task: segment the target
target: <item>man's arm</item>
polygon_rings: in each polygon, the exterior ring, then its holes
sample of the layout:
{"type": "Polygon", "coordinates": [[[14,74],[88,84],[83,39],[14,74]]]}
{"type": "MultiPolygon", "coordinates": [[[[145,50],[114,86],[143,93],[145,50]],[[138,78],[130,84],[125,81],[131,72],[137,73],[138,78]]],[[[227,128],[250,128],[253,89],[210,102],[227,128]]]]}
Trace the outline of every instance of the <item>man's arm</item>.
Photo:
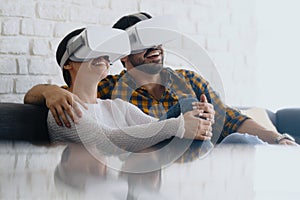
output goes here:
{"type": "MultiPolygon", "coordinates": [[[[222,121],[224,116],[222,112],[226,111],[225,114],[225,122],[223,127],[222,134],[225,136],[233,132],[246,133],[257,136],[264,141],[273,144],[275,143],[275,140],[280,134],[271,130],[268,130],[260,125],[252,119],[242,114],[235,109],[225,105],[214,91],[209,85],[207,81],[199,75],[193,72],[189,71],[184,71],[180,73],[186,73],[185,76],[192,86],[196,94],[200,94],[204,92],[213,104],[216,111],[215,121],[222,121]]],[[[279,144],[284,144],[293,145],[297,143],[286,139],[284,139],[279,142],[279,144]]],[[[215,128],[218,129],[219,127],[215,128]]]]}
{"type": "Polygon", "coordinates": [[[43,96],[43,92],[46,91],[48,90],[46,89],[53,87],[58,87],[54,85],[44,84],[40,84],[33,87],[25,94],[24,101],[25,104],[43,105],[46,105],[45,101],[45,97],[43,96]]]}
{"type": "MultiPolygon", "coordinates": [[[[275,140],[281,135],[279,133],[271,130],[269,130],[264,127],[260,125],[252,119],[247,119],[241,124],[237,130],[240,133],[247,133],[252,135],[257,136],[264,141],[265,141],[271,144],[275,144],[275,140]]],[[[279,144],[296,145],[296,143],[292,141],[287,139],[284,139],[280,141],[279,144]]]]}
{"type": "Polygon", "coordinates": [[[70,123],[64,112],[65,110],[68,114],[75,123],[78,121],[77,116],[81,117],[82,114],[75,101],[79,102],[83,107],[87,109],[85,105],[78,97],[67,90],[55,85],[45,84],[41,84],[35,86],[29,90],[26,94],[24,98],[24,103],[27,104],[42,105],[46,105],[49,109],[54,117],[56,122],[60,126],[65,125],[66,127],[70,127],[70,123]],[[75,115],[72,109],[72,106],[77,114],[75,115]]]}

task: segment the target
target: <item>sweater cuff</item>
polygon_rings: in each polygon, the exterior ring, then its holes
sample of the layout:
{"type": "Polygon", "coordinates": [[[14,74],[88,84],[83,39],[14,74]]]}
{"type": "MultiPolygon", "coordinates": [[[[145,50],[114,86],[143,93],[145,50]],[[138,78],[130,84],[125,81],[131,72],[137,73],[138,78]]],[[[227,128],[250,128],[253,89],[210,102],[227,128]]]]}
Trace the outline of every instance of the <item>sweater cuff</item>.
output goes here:
{"type": "Polygon", "coordinates": [[[181,138],[181,140],[184,136],[185,131],[184,124],[184,119],[183,114],[179,114],[181,115],[177,118],[178,126],[177,132],[175,136],[181,138]]]}

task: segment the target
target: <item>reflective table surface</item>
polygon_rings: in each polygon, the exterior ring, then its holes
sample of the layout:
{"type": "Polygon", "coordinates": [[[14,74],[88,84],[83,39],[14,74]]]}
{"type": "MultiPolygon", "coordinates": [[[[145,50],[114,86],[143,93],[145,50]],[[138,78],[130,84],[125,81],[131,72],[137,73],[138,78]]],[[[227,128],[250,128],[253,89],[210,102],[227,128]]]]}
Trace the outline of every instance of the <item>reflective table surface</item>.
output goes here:
{"type": "Polygon", "coordinates": [[[9,142],[0,143],[0,199],[106,199],[122,199],[126,200],[141,199],[203,199],[207,200],[226,199],[234,200],[260,199],[300,199],[300,149],[296,147],[272,146],[273,145],[252,147],[242,146],[224,146],[214,148],[208,155],[186,161],[178,161],[162,169],[146,173],[127,173],[114,170],[95,159],[86,149],[76,145],[46,146],[39,146],[24,142],[9,142]]]}

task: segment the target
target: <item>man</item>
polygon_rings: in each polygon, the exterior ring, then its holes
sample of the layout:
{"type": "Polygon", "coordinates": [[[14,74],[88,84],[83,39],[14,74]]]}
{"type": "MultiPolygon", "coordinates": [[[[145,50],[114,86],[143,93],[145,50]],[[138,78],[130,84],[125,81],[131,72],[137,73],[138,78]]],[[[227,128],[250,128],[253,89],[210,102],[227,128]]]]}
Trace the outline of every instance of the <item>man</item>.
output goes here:
{"type": "MultiPolygon", "coordinates": [[[[297,144],[290,138],[273,131],[268,130],[258,124],[253,120],[243,115],[237,110],[224,105],[205,79],[194,72],[186,70],[174,70],[162,67],[164,53],[162,46],[157,46],[153,48],[143,50],[144,51],[129,55],[121,59],[122,63],[126,69],[118,75],[109,76],[98,84],[98,97],[103,99],[112,98],[121,98],[128,101],[137,106],[146,113],[159,118],[162,115],[173,106],[182,98],[189,97],[195,97],[203,103],[198,108],[203,110],[203,120],[210,120],[213,125],[213,132],[220,141],[228,135],[235,132],[244,133],[257,136],[264,141],[270,143],[275,143],[292,145],[297,144]],[[216,133],[221,133],[220,138],[216,133]]],[[[74,101],[75,100],[81,102],[78,97],[57,86],[51,85],[37,85],[30,90],[26,95],[24,99],[24,103],[39,104],[45,104],[49,108],[58,124],[70,127],[70,124],[65,115],[65,112],[76,122],[81,113],[74,101]],[[76,114],[72,112],[72,106],[76,110],[76,114]]],[[[114,24],[113,28],[126,29],[141,21],[151,19],[150,15],[146,13],[138,13],[132,15],[124,16],[114,24]]]]}

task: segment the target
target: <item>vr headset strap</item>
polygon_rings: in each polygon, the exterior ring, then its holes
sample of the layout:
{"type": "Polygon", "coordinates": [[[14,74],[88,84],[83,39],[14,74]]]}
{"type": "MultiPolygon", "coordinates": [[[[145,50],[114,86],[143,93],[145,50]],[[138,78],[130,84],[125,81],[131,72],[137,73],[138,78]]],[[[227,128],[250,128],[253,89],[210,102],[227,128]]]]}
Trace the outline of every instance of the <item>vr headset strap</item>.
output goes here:
{"type": "Polygon", "coordinates": [[[141,21],[150,19],[143,14],[141,13],[137,13],[132,16],[134,16],[141,20],[141,21]]]}
{"type": "Polygon", "coordinates": [[[63,68],[65,63],[67,60],[69,56],[68,52],[66,51],[65,51],[61,59],[60,66],[62,68],[63,68]]]}
{"type": "Polygon", "coordinates": [[[71,44],[67,46],[66,50],[63,55],[60,63],[60,67],[61,65],[62,69],[65,63],[71,55],[72,54],[78,50],[84,43],[84,42],[81,36],[79,37],[77,37],[71,44]]]}

